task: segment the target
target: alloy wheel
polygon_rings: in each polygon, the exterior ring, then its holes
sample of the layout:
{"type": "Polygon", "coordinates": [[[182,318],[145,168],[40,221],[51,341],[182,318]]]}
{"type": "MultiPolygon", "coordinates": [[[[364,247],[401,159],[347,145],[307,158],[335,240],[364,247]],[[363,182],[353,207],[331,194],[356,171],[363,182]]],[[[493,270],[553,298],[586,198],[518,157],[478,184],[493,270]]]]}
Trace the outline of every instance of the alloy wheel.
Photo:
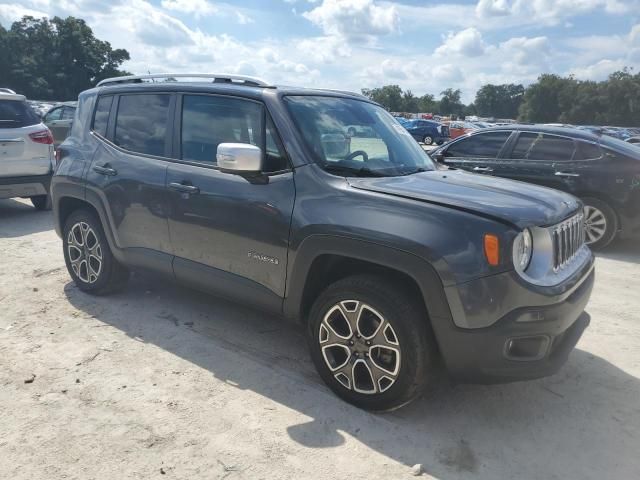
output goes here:
{"type": "Polygon", "coordinates": [[[77,222],[69,231],[67,239],[67,250],[71,266],[73,271],[79,279],[86,283],[92,284],[96,282],[102,270],[103,260],[101,245],[95,232],[86,222],[77,222]]]}
{"type": "Polygon", "coordinates": [[[345,388],[363,394],[376,394],[386,392],[396,381],[400,372],[401,350],[398,338],[392,326],[380,313],[370,306],[362,302],[354,300],[346,300],[338,303],[329,309],[320,324],[318,338],[325,363],[336,380],[345,388]]]}
{"type": "Polygon", "coordinates": [[[597,242],[603,238],[607,230],[607,219],[603,212],[597,208],[589,205],[585,205],[584,210],[586,242],[588,244],[592,244],[597,242]]]}

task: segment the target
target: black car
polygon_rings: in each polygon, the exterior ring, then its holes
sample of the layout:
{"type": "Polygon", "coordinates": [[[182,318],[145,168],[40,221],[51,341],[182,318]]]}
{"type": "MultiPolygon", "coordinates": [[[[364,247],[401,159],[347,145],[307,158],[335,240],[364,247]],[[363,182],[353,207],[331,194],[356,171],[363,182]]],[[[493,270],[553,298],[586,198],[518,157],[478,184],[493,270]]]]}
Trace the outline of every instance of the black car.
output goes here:
{"type": "Polygon", "coordinates": [[[640,237],[640,149],[636,146],[605,135],[596,135],[585,130],[535,125],[512,125],[483,130],[460,138],[432,152],[432,158],[448,166],[484,174],[524,181],[550,187],[570,193],[580,198],[584,204],[587,243],[594,248],[606,247],[615,237],[640,237]]]}
{"type": "Polygon", "coordinates": [[[417,397],[443,362],[451,376],[474,382],[523,380],[552,374],[561,367],[590,321],[585,309],[594,283],[594,257],[584,242],[581,204],[575,197],[556,190],[461,172],[442,172],[386,110],[359,94],[276,86],[248,77],[207,75],[207,81],[140,83],[152,75],[103,80],[97,88],[81,93],[71,134],[60,148],[52,189],[55,223],[69,274],[81,291],[101,295],[124,285],[130,268],[145,268],[192,286],[301,323],[306,332],[311,355],[322,378],[342,398],[366,409],[394,409],[417,397]],[[360,133],[348,137],[349,126],[360,133]]]}

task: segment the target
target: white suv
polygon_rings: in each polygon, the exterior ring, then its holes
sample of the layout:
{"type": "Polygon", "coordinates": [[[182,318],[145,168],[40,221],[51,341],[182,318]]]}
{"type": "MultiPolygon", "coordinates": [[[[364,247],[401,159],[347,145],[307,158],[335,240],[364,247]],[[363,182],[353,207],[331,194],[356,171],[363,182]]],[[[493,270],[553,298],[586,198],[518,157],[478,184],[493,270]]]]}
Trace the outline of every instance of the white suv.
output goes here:
{"type": "Polygon", "coordinates": [[[50,182],[54,165],[54,151],[52,134],[27,103],[25,97],[3,88],[0,92],[0,199],[19,197],[26,197],[30,198],[35,208],[41,210],[46,210],[50,208],[49,192],[50,182]]]}

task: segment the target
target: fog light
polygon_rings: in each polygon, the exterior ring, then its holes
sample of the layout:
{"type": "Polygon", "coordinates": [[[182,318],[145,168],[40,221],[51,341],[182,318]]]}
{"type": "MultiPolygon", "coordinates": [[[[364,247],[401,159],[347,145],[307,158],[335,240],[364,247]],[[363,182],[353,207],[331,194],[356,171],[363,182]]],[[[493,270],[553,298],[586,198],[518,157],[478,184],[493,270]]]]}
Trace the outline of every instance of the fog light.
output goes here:
{"type": "Polygon", "coordinates": [[[511,360],[530,361],[542,359],[546,354],[550,343],[549,337],[541,335],[542,336],[537,336],[514,338],[507,340],[505,347],[505,356],[511,360]]]}

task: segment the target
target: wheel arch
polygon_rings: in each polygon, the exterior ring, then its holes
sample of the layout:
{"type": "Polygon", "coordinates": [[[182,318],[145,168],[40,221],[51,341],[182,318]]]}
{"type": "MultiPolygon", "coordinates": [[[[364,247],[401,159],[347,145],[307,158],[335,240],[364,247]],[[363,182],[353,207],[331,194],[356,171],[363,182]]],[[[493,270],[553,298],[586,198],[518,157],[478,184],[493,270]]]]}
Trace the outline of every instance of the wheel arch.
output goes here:
{"type": "Polygon", "coordinates": [[[607,204],[611,208],[614,213],[616,217],[617,225],[617,231],[620,231],[622,228],[622,218],[618,210],[618,206],[616,201],[612,198],[607,195],[597,191],[585,190],[579,190],[572,194],[577,197],[581,200],[585,197],[589,197],[594,198],[607,204]]]}

